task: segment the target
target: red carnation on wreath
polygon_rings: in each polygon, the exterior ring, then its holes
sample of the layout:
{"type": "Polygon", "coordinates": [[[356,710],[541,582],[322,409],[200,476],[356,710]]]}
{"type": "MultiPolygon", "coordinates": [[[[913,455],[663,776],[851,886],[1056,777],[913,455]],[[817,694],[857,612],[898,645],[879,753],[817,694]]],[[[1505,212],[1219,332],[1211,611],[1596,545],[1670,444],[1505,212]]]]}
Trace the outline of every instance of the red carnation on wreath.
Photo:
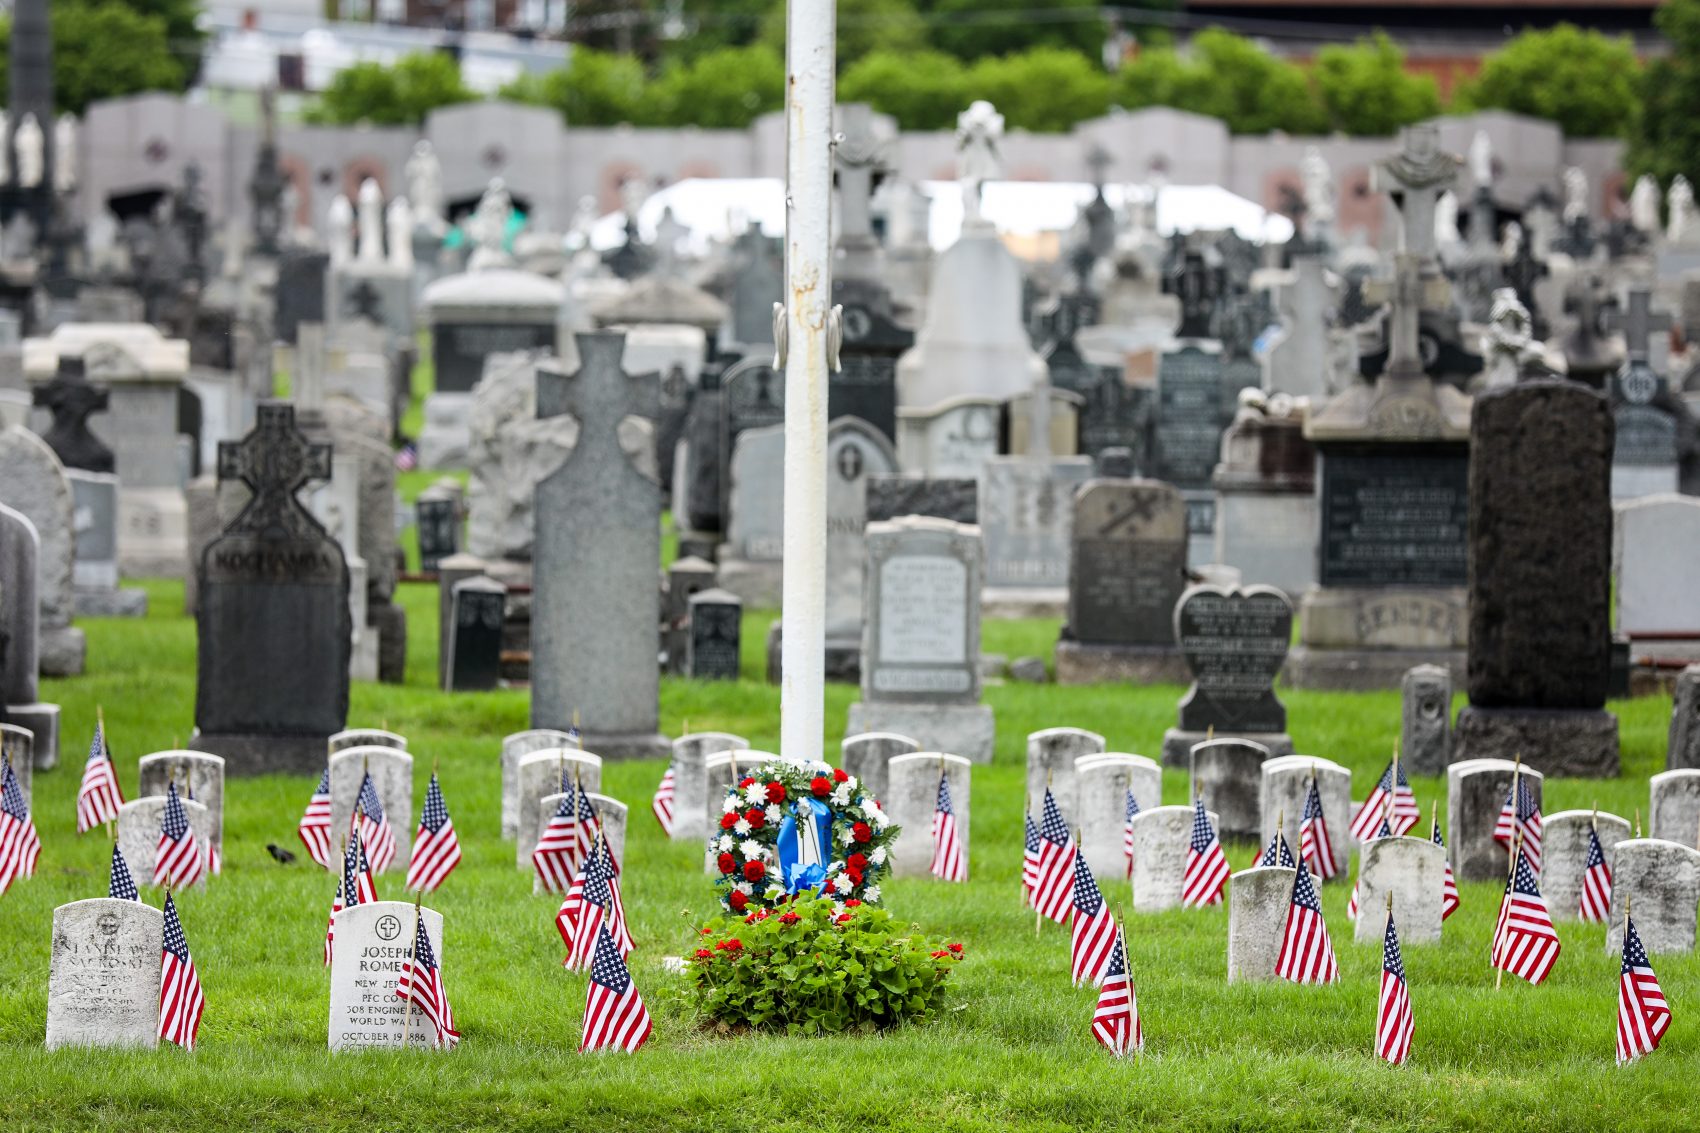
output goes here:
{"type": "Polygon", "coordinates": [[[776,781],[767,783],[766,794],[770,803],[777,804],[784,802],[787,794],[786,788],[782,783],[776,781]]]}
{"type": "Polygon", "coordinates": [[[826,798],[832,791],[832,782],[825,776],[816,776],[811,780],[810,789],[813,796],[817,798],[826,798]]]}

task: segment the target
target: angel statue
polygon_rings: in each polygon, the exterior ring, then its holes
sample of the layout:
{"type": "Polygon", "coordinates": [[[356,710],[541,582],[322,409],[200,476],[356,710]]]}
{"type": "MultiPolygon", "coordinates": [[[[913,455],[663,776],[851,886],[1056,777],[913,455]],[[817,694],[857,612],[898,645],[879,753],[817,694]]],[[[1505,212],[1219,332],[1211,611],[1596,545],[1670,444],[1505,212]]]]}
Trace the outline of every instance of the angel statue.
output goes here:
{"type": "Polygon", "coordinates": [[[981,189],[984,182],[1001,177],[1002,164],[999,145],[1004,129],[1004,118],[989,101],[976,100],[958,118],[956,137],[957,147],[957,172],[963,195],[965,225],[981,221],[981,189]]]}

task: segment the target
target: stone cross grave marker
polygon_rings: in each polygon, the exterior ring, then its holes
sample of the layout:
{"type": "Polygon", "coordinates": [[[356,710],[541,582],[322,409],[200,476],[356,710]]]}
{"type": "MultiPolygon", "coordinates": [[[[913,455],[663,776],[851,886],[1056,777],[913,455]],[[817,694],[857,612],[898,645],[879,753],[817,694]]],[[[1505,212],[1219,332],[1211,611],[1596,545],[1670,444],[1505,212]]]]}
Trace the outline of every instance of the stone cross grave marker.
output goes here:
{"type": "Polygon", "coordinates": [[[1392,195],[1401,218],[1401,250],[1423,259],[1432,258],[1435,253],[1435,215],[1441,196],[1452,188],[1457,178],[1459,162],[1457,158],[1440,150],[1438,126],[1433,123],[1420,123],[1404,129],[1400,153],[1374,164],[1371,175],[1371,189],[1392,195]]]}
{"type": "Polygon", "coordinates": [[[109,409],[110,391],[105,387],[90,383],[86,377],[84,360],[80,357],[61,355],[55,376],[49,383],[35,387],[33,394],[34,404],[49,411],[54,420],[43,438],[67,469],[75,468],[93,472],[110,473],[115,471],[114,451],[89,430],[88,419],[94,412],[105,412],[109,409]]]}

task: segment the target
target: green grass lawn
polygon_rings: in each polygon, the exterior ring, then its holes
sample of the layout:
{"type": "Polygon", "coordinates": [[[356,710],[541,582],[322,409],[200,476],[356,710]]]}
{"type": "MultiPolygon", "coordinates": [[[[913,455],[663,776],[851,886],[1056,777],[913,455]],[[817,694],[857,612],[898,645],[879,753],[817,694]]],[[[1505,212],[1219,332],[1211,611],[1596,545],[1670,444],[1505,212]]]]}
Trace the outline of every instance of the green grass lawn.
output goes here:
{"type": "MultiPolygon", "coordinates": [[[[661,763],[610,764],[603,789],[633,807],[624,897],[638,946],[631,965],[656,1022],[652,1042],[636,1056],[576,1056],[586,978],[561,970],[552,899],[535,896],[498,831],[500,736],[527,726],[524,692],[444,695],[433,690],[436,592],[421,585],[401,590],[411,618],[409,684],[354,686],[351,721],[403,731],[421,762],[416,795],[437,760],[466,859],[431,903],[445,914],[444,974],[464,1041],[444,1055],[327,1054],[327,977],[319,956],[333,880],[305,864],[275,865],[266,843],[299,848],[293,827],[313,784],[305,776],[240,779],[229,784],[224,877],[179,903],[209,1001],[198,1050],[115,1054],[42,1051],[52,908],[105,891],[105,835],[75,835],[73,797],[96,704],[102,705],[127,790],[134,792],[136,756],[187,739],[193,724],[195,638],[176,584],[154,583],[146,621],[88,620],[89,675],[44,683],[42,697],[64,706],[64,767],[36,778],[36,817],[45,845],[39,875],[0,898],[0,1117],[9,1129],[442,1129],[961,1130],[1169,1127],[1193,1129],[1694,1129],[1700,1044],[1700,963],[1690,956],[1654,958],[1676,1018],[1661,1051],[1627,1070],[1612,1066],[1617,960],[1603,951],[1603,927],[1563,924],[1564,953],[1546,985],[1494,987],[1487,959],[1498,887],[1468,884],[1441,946],[1405,949],[1418,1028],[1410,1064],[1392,1070],[1370,1056],[1380,948],[1350,943],[1343,885],[1324,896],[1344,979],[1336,988],[1225,985],[1225,909],[1130,916],[1128,944],[1149,1046],[1143,1060],[1119,1062],[1102,1053],[1086,1032],[1095,994],[1068,986],[1066,930],[1048,924],[1039,935],[1017,901],[1024,735],[1043,726],[1080,725],[1104,733],[1112,749],[1154,753],[1173,716],[1178,687],[988,687],[998,719],[997,761],[976,771],[970,885],[904,880],[886,885],[888,907],[927,931],[966,943],[950,1009],[940,1022],[868,1039],[725,1038],[702,1026],[682,978],[663,974],[661,956],[681,953],[714,904],[696,846],[666,842],[645,812],[661,763]]],[[[1383,767],[1398,727],[1398,694],[1286,693],[1297,748],[1351,766],[1362,785],[1383,767]]],[[[776,748],[778,691],[759,681],[767,615],[752,615],[745,629],[745,680],[718,684],[663,681],[662,729],[726,729],[776,748]]],[[[1624,779],[1548,782],[1547,810],[1598,804],[1626,815],[1646,801],[1646,776],[1662,766],[1668,699],[1616,703],[1623,725],[1624,779]]],[[[987,651],[1049,655],[1055,622],[987,623],[987,651]]],[[[853,688],[829,689],[827,754],[833,755],[853,688]]],[[[1184,802],[1184,777],[1168,775],[1166,801],[1184,802]]],[[[1425,811],[1441,785],[1415,780],[1425,811]]],[[[401,896],[394,874],[379,880],[380,897],[401,896]]],[[[1253,850],[1230,847],[1237,868],[1253,850]]]]}

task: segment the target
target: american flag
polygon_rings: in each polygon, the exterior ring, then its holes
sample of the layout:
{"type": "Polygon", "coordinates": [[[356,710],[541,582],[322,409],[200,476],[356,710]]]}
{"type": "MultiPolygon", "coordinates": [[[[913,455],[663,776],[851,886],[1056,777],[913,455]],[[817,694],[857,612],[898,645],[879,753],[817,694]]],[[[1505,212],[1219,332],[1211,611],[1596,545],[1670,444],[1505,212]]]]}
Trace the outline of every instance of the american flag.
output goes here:
{"type": "Polygon", "coordinates": [[[1091,1026],[1093,1037],[1115,1055],[1120,1056],[1143,1051],[1143,1037],[1135,990],[1128,972],[1124,932],[1118,924],[1113,931],[1113,941],[1103,974],[1100,994],[1095,1009],[1091,1026]]]}
{"type": "Polygon", "coordinates": [[[435,1046],[453,1048],[461,1038],[454,1026],[453,1012],[444,988],[440,969],[422,917],[416,917],[416,931],[414,944],[403,964],[396,988],[396,995],[405,1002],[410,1000],[432,1024],[435,1031],[435,1046]]]}
{"type": "Polygon", "coordinates": [[[141,902],[139,890],[125,859],[116,843],[113,847],[109,875],[109,898],[141,902]]]}
{"type": "Polygon", "coordinates": [[[1107,966],[1117,927],[1084,856],[1076,854],[1074,865],[1071,943],[1071,975],[1075,986],[1099,983],[1107,966]]]}
{"type": "Polygon", "coordinates": [[[165,900],[159,1023],[157,1037],[192,1051],[205,1004],[200,981],[178,915],[173,897],[168,890],[165,900]]]}
{"type": "MultiPolygon", "coordinates": [[[[1361,883],[1362,860],[1360,855],[1359,874],[1355,882],[1350,896],[1346,915],[1349,920],[1355,921],[1359,914],[1359,899],[1361,883]]],[[[1395,836],[1385,817],[1371,840],[1395,836]]]]}
{"type": "Polygon", "coordinates": [[[1543,818],[1524,777],[1518,773],[1509,789],[1493,832],[1493,838],[1509,850],[1517,833],[1522,834],[1522,850],[1532,872],[1538,877],[1541,869],[1543,818]]]}
{"type": "Polygon", "coordinates": [[[115,769],[105,742],[103,723],[97,722],[77,797],[77,829],[80,834],[107,822],[114,821],[124,800],[115,769]]]}
{"type": "MultiPolygon", "coordinates": [[[[1444,876],[1442,898],[1442,920],[1449,918],[1461,903],[1454,872],[1448,859],[1444,867],[1444,876]]],[[[1431,842],[1445,850],[1445,842],[1437,821],[1437,815],[1431,818],[1431,842]]]]}
{"type": "Polygon", "coordinates": [[[574,909],[567,908],[573,895],[572,890],[558,917],[569,916],[572,937],[567,940],[569,951],[563,965],[575,971],[585,969],[594,962],[593,947],[600,929],[606,927],[619,948],[622,957],[631,953],[633,945],[625,920],[614,863],[605,840],[599,840],[585,864],[576,886],[578,903],[574,909]]]}
{"type": "Polygon", "coordinates": [[[1420,811],[1402,764],[1395,757],[1352,819],[1351,832],[1358,841],[1366,841],[1375,836],[1375,831],[1391,798],[1391,818],[1389,822],[1394,835],[1403,835],[1420,820],[1420,811]]]}
{"type": "Polygon", "coordinates": [[[8,760],[0,760],[0,842],[0,894],[5,894],[14,879],[32,877],[41,851],[41,844],[18,780],[8,760]]]}
{"type": "Polygon", "coordinates": [[[1127,789],[1125,793],[1123,850],[1126,863],[1126,876],[1131,879],[1133,873],[1134,857],[1134,841],[1132,820],[1139,812],[1139,806],[1131,790],[1127,789]]]}
{"type": "Polygon", "coordinates": [[[1182,904],[1187,907],[1201,907],[1218,903],[1222,900],[1222,893],[1231,871],[1219,839],[1210,823],[1201,798],[1195,799],[1195,812],[1183,877],[1182,904]]]}
{"type": "Polygon", "coordinates": [[[1544,980],[1558,957],[1561,946],[1546,903],[1539,891],[1537,881],[1525,855],[1518,849],[1514,866],[1508,879],[1493,940],[1491,960],[1494,967],[1521,977],[1534,985],[1544,980]]]}
{"type": "MultiPolygon", "coordinates": [[[[563,782],[561,800],[540,836],[532,857],[534,868],[543,888],[550,892],[562,892],[570,887],[574,875],[583,865],[587,851],[583,839],[581,814],[590,804],[570,783],[563,782]]],[[[589,812],[594,821],[594,809],[589,812]]]]}
{"type": "Polygon", "coordinates": [[[652,811],[665,835],[671,837],[674,827],[675,778],[672,766],[669,764],[652,798],[652,811]]]}
{"type": "Polygon", "coordinates": [[[1041,841],[1039,831],[1030,814],[1024,815],[1025,827],[1022,879],[1023,895],[1031,900],[1038,882],[1041,841]]]}
{"type": "Polygon", "coordinates": [[[455,830],[442,795],[437,774],[432,772],[404,886],[407,890],[435,891],[461,860],[461,852],[455,830]]]}
{"type": "Polygon", "coordinates": [[[366,772],[363,777],[354,809],[353,822],[357,826],[360,840],[367,847],[372,868],[376,872],[382,872],[393,862],[396,852],[396,838],[370,774],[366,772]]]}
{"type": "Polygon", "coordinates": [[[1621,1065],[1657,1048],[1671,1021],[1671,1012],[1632,920],[1626,913],[1619,991],[1616,1050],[1617,1062],[1621,1065]]]}
{"type": "Polygon", "coordinates": [[[1303,810],[1300,827],[1300,855],[1315,876],[1325,880],[1337,876],[1340,871],[1335,859],[1331,837],[1324,814],[1317,779],[1313,775],[1303,810]]]}
{"type": "Polygon", "coordinates": [[[324,948],[324,965],[331,965],[334,939],[334,917],[342,908],[368,903],[376,900],[375,886],[369,862],[356,830],[346,847],[328,922],[324,948]]]}
{"type": "Polygon", "coordinates": [[[931,867],[931,875],[947,881],[964,882],[968,880],[968,863],[958,832],[957,822],[946,777],[941,774],[939,781],[931,832],[933,852],[931,867]]]}
{"type": "Polygon", "coordinates": [[[1034,908],[1043,916],[1059,924],[1067,923],[1072,911],[1075,862],[1078,850],[1049,788],[1047,788],[1043,801],[1040,827],[1038,872],[1033,893],[1034,908]]]}
{"type": "Polygon", "coordinates": [[[179,889],[202,880],[206,862],[187,817],[186,811],[176,789],[174,781],[169,786],[154,863],[153,885],[179,889]]]}
{"type": "Polygon", "coordinates": [[[405,472],[414,470],[418,463],[418,453],[417,446],[412,442],[407,442],[394,454],[394,465],[397,470],[405,472]]]}
{"type": "Polygon", "coordinates": [[[597,930],[590,970],[587,1001],[580,1052],[600,1050],[619,1050],[629,1053],[637,1051],[649,1037],[652,1027],[650,1017],[616,945],[606,926],[597,930]]]}
{"type": "Polygon", "coordinates": [[[1602,923],[1608,920],[1611,900],[1612,876],[1595,828],[1591,827],[1589,831],[1589,847],[1582,878],[1579,906],[1580,919],[1585,922],[1602,923]]]}
{"type": "Polygon", "coordinates": [[[1296,868],[1297,864],[1289,846],[1285,841],[1283,833],[1278,829],[1262,853],[1257,864],[1262,867],[1296,868]]]}
{"type": "Polygon", "coordinates": [[[1316,887],[1307,868],[1300,863],[1297,870],[1286,924],[1276,966],[1276,974],[1295,983],[1332,983],[1338,981],[1339,973],[1316,887]]]}
{"type": "Polygon", "coordinates": [[[1408,987],[1393,915],[1390,908],[1384,938],[1383,972],[1381,976],[1376,1029],[1376,1055],[1395,1065],[1401,1065],[1408,1057],[1414,1025],[1408,987]]]}
{"type": "Polygon", "coordinates": [[[298,824],[298,835],[311,859],[325,869],[333,871],[336,867],[333,848],[331,842],[331,798],[328,768],[323,774],[298,824]]]}

